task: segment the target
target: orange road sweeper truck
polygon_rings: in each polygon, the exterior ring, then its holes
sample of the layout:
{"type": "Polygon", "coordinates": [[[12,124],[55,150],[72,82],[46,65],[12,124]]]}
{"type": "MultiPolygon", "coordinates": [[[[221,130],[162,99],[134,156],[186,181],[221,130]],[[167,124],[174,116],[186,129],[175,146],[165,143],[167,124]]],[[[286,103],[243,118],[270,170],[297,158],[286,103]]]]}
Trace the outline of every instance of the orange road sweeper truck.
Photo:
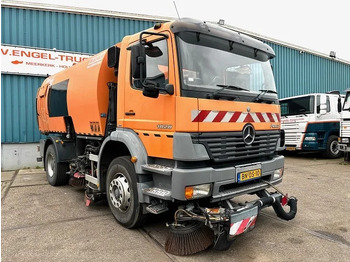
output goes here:
{"type": "Polygon", "coordinates": [[[126,228],[138,227],[145,215],[174,211],[174,222],[168,225],[169,235],[165,245],[166,251],[179,255],[193,254],[211,246],[220,250],[228,249],[236,237],[254,228],[259,213],[262,208],[272,206],[279,217],[286,220],[294,219],[297,209],[297,200],[281,192],[275,185],[282,181],[284,169],[284,157],[278,154],[284,147],[284,134],[280,127],[280,108],[270,61],[275,55],[271,47],[257,40],[214,24],[188,19],[183,19],[165,23],[158,23],[152,28],[134,35],[124,37],[121,42],[90,58],[47,78],[39,89],[37,95],[37,115],[40,132],[48,136],[39,145],[49,184],[56,186],[68,184],[85,188],[86,205],[105,196],[116,220],[126,228]],[[244,195],[254,195],[248,201],[244,200],[244,195]]]}

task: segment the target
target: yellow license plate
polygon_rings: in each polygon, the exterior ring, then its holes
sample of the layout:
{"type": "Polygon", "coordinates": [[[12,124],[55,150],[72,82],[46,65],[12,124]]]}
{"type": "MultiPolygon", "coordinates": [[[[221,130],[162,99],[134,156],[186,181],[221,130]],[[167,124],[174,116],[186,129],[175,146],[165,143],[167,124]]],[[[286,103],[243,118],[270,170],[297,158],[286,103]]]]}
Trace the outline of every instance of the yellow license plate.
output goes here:
{"type": "Polygon", "coordinates": [[[261,169],[254,169],[256,170],[252,170],[243,172],[237,174],[238,176],[238,182],[243,182],[254,179],[260,177],[261,177],[261,169]]]}
{"type": "Polygon", "coordinates": [[[286,150],[289,151],[294,151],[297,149],[294,147],[286,147],[286,150]]]}

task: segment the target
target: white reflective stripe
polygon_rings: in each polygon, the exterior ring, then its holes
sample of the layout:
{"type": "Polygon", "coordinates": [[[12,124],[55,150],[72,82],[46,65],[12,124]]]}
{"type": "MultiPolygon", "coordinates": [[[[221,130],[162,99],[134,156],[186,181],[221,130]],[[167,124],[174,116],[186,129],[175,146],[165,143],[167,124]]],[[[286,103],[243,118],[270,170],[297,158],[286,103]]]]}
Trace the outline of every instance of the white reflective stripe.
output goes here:
{"type": "Polygon", "coordinates": [[[253,216],[253,218],[252,216],[247,224],[246,228],[249,228],[251,224],[257,216],[253,216]]]}
{"type": "Polygon", "coordinates": [[[243,111],[239,117],[236,122],[243,122],[246,117],[248,113],[243,113],[243,111]]]}
{"type": "Polygon", "coordinates": [[[254,121],[255,122],[259,123],[260,121],[256,114],[257,113],[250,113],[251,116],[254,121]]]}
{"type": "Polygon", "coordinates": [[[229,122],[234,113],[235,112],[227,112],[224,117],[221,121],[222,122],[229,122]]]}
{"type": "Polygon", "coordinates": [[[220,111],[211,111],[208,115],[203,121],[204,122],[213,122],[214,118],[216,117],[219,112],[220,111]]]}
{"type": "Polygon", "coordinates": [[[270,122],[270,120],[267,115],[266,113],[262,113],[263,119],[264,117],[265,122],[270,122]]]}
{"type": "Polygon", "coordinates": [[[235,235],[240,227],[241,223],[242,225],[243,220],[242,220],[238,222],[237,222],[232,225],[231,225],[229,234],[231,235],[235,235]]]}
{"type": "Polygon", "coordinates": [[[274,113],[272,113],[272,116],[274,120],[274,122],[278,122],[278,119],[276,114],[274,113]]]}
{"type": "Polygon", "coordinates": [[[191,121],[193,122],[194,119],[199,115],[200,111],[198,110],[192,110],[191,113],[191,121]]]}

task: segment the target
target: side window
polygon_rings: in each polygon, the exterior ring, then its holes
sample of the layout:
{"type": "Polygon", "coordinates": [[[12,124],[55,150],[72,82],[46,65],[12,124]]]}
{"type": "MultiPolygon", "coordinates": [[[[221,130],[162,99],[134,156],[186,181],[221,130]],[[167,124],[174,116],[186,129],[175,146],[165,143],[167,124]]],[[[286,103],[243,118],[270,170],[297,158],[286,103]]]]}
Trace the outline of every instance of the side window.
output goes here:
{"type": "Polygon", "coordinates": [[[327,109],[326,107],[327,112],[330,112],[330,100],[329,96],[326,96],[326,103],[327,109]]]}
{"type": "Polygon", "coordinates": [[[49,116],[52,117],[64,116],[68,116],[67,103],[67,93],[68,81],[70,80],[66,80],[51,86],[49,90],[48,98],[49,116]]]}
{"type": "MultiPolygon", "coordinates": [[[[161,40],[150,43],[145,45],[146,61],[146,80],[155,82],[159,87],[163,88],[169,83],[168,74],[168,51],[166,38],[161,40]]],[[[140,89],[142,86],[139,81],[139,79],[132,78],[132,83],[134,88],[140,89]]]]}

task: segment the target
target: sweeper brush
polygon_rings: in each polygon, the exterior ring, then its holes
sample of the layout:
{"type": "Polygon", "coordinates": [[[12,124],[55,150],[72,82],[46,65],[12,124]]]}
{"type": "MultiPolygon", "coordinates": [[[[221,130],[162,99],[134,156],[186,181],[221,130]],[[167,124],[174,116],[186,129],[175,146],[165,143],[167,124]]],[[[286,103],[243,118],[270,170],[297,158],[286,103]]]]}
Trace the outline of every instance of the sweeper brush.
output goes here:
{"type": "Polygon", "coordinates": [[[178,225],[170,225],[169,230],[168,237],[165,244],[165,248],[166,252],[176,255],[180,255],[181,256],[194,254],[198,252],[202,251],[206,249],[213,244],[214,238],[214,232],[209,227],[205,226],[203,222],[193,221],[187,222],[189,223],[178,225]]]}

